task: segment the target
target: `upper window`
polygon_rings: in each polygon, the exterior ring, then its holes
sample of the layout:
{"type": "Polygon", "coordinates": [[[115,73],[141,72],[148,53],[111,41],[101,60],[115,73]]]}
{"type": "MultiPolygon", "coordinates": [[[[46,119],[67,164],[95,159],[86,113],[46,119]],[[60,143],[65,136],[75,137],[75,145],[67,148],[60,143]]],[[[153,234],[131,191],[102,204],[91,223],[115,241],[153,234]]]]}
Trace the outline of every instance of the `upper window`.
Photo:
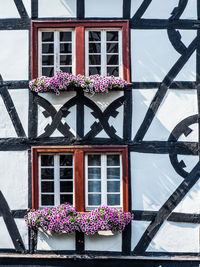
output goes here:
{"type": "Polygon", "coordinates": [[[128,210],[128,199],[127,156],[127,149],[125,146],[121,146],[99,147],[101,146],[89,147],[61,147],[55,148],[47,147],[38,147],[32,149],[33,175],[33,204],[34,208],[43,207],[50,207],[64,203],[68,203],[74,206],[79,211],[91,210],[101,205],[106,205],[112,207],[123,208],[124,210],[128,210]]]}
{"type": "Polygon", "coordinates": [[[55,74],[57,70],[61,70],[64,72],[75,73],[75,42],[74,31],[71,29],[55,29],[40,29],[38,33],[39,34],[38,39],[38,43],[39,51],[38,55],[39,71],[39,76],[47,76],[51,77],[55,74]]]}
{"type": "Polygon", "coordinates": [[[87,28],[86,32],[85,45],[85,53],[86,57],[85,64],[86,75],[93,75],[97,74],[107,76],[113,75],[117,77],[122,77],[122,39],[121,41],[122,35],[120,29],[96,29],[92,30],[87,28]]]}
{"type": "Polygon", "coordinates": [[[129,22],[124,20],[125,21],[109,21],[97,22],[93,21],[57,22],[42,22],[32,21],[32,79],[42,75],[47,76],[53,76],[57,70],[61,70],[65,72],[76,74],[91,75],[98,74],[106,76],[113,76],[120,77],[130,82],[129,57],[129,22]]]}

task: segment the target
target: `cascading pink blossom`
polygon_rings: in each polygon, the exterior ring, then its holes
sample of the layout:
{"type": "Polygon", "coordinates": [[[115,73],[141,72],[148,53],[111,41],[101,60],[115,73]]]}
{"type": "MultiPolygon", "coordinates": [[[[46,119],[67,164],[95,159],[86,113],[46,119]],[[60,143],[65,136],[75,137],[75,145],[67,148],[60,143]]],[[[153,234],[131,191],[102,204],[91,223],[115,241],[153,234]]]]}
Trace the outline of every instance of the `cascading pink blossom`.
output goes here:
{"type": "Polygon", "coordinates": [[[113,76],[107,77],[100,75],[92,75],[88,77],[79,74],[75,75],[58,71],[55,76],[51,77],[42,76],[36,79],[31,80],[29,83],[29,87],[31,91],[43,93],[44,92],[51,92],[57,94],[55,95],[59,95],[61,90],[62,91],[66,91],[70,88],[78,87],[83,89],[83,91],[92,94],[105,92],[108,93],[108,91],[117,88],[123,88],[128,85],[126,81],[121,79],[122,78],[117,78],[113,76]]]}

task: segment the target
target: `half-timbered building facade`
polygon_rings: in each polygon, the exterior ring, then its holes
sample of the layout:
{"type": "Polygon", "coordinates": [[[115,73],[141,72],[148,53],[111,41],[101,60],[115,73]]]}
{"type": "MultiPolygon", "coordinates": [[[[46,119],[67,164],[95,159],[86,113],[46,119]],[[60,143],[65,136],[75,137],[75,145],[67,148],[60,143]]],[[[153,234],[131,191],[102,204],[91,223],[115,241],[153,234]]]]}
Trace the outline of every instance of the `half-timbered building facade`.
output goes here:
{"type": "Polygon", "coordinates": [[[81,266],[106,265],[127,266],[173,266],[177,260],[176,266],[198,266],[200,245],[199,239],[200,207],[199,119],[200,109],[200,2],[196,0],[0,0],[0,264],[25,264],[39,264],[81,266]],[[24,218],[28,208],[39,208],[58,205],[66,202],[71,203],[77,211],[84,212],[100,205],[114,206],[134,213],[134,219],[123,232],[112,236],[87,236],[78,232],[73,235],[57,235],[50,237],[40,232],[32,231],[25,226],[24,218]],[[126,88],[92,96],[75,87],[57,96],[49,93],[36,93],[29,90],[29,81],[42,75],[53,76],[58,69],[75,74],[91,75],[98,74],[121,77],[129,83],[126,88]]]}

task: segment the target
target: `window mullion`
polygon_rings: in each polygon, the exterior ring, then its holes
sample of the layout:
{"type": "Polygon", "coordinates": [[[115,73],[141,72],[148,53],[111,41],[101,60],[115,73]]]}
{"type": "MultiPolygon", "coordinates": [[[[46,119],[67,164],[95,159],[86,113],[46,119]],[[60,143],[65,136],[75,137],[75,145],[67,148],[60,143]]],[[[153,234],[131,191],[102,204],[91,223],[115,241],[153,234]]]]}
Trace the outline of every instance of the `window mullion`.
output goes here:
{"type": "Polygon", "coordinates": [[[102,199],[101,201],[102,205],[107,205],[107,171],[106,156],[107,155],[103,154],[101,156],[101,165],[102,175],[101,179],[102,183],[102,190],[101,195],[102,199]]]}
{"type": "Polygon", "coordinates": [[[57,70],[58,70],[60,66],[59,61],[59,55],[60,47],[59,34],[61,34],[57,31],[55,31],[54,34],[54,75],[55,75],[57,70]]]}
{"type": "Polygon", "coordinates": [[[76,65],[75,50],[75,32],[76,31],[72,30],[72,72],[75,76],[76,69],[76,65]]]}
{"type": "Polygon", "coordinates": [[[38,33],[38,76],[41,76],[42,74],[42,33],[40,30],[38,33]]]}
{"type": "Polygon", "coordinates": [[[106,67],[106,30],[102,30],[101,33],[101,75],[103,75],[107,76],[106,67]]]}
{"type": "Polygon", "coordinates": [[[88,154],[86,154],[85,159],[85,198],[86,204],[85,206],[87,209],[88,205],[88,154]]]}
{"type": "Polygon", "coordinates": [[[60,203],[60,172],[59,159],[59,155],[54,155],[54,191],[55,205],[59,205],[60,203]]]}
{"type": "Polygon", "coordinates": [[[85,41],[86,39],[85,44],[85,72],[86,76],[89,76],[89,37],[88,30],[86,30],[85,35],[85,41]]]}
{"type": "Polygon", "coordinates": [[[123,207],[123,171],[122,160],[122,156],[120,153],[120,207],[123,207]]]}
{"type": "Polygon", "coordinates": [[[122,68],[122,31],[120,31],[122,30],[118,31],[119,36],[118,40],[119,48],[118,54],[119,58],[119,77],[123,77],[122,68]]]}
{"type": "Polygon", "coordinates": [[[42,201],[41,200],[42,196],[41,191],[41,157],[40,155],[38,159],[39,161],[39,184],[38,182],[39,186],[39,207],[43,206],[42,205],[42,201]]]}

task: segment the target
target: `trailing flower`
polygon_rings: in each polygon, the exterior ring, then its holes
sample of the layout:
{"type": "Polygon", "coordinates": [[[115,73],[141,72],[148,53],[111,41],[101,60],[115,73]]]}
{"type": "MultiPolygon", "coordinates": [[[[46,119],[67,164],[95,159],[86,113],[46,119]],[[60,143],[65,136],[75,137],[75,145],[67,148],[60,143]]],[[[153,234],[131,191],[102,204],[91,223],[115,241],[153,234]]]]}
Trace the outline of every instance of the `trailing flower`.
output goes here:
{"type": "Polygon", "coordinates": [[[44,231],[59,233],[64,233],[62,232],[71,233],[76,230],[81,231],[87,235],[93,235],[101,230],[105,231],[110,230],[114,233],[117,232],[122,232],[127,224],[129,224],[133,217],[130,212],[124,212],[115,208],[113,209],[106,206],[102,206],[86,214],[79,213],[75,211],[75,209],[68,204],[63,204],[53,208],[45,208],[41,210],[30,210],[25,217],[25,221],[27,226],[33,229],[37,229],[40,228],[44,231]]]}
{"type": "Polygon", "coordinates": [[[29,82],[29,86],[30,90],[37,92],[43,93],[44,92],[51,92],[57,94],[55,95],[59,95],[61,90],[62,91],[66,91],[71,87],[77,87],[82,88],[84,92],[90,93],[93,95],[96,93],[100,93],[104,92],[108,93],[108,91],[117,88],[123,88],[128,85],[126,81],[121,79],[122,78],[117,78],[113,76],[108,77],[100,75],[92,75],[88,77],[79,74],[75,75],[58,71],[55,76],[51,77],[42,76],[36,79],[34,79],[29,82]]]}
{"type": "Polygon", "coordinates": [[[81,230],[83,232],[87,235],[93,235],[99,231],[102,230],[111,230],[113,233],[118,232],[122,232],[125,228],[126,225],[130,223],[131,220],[133,220],[133,214],[132,216],[130,212],[124,212],[115,208],[110,208],[106,206],[102,206],[87,214],[80,214],[78,218],[78,223],[81,230]]]}
{"type": "Polygon", "coordinates": [[[25,217],[25,221],[27,226],[35,229],[41,228],[44,231],[46,231],[58,233],[66,232],[67,233],[71,233],[75,231],[76,230],[80,230],[77,224],[76,220],[77,216],[77,212],[68,204],[63,204],[53,208],[45,208],[41,210],[30,210],[26,216],[25,217]]]}

